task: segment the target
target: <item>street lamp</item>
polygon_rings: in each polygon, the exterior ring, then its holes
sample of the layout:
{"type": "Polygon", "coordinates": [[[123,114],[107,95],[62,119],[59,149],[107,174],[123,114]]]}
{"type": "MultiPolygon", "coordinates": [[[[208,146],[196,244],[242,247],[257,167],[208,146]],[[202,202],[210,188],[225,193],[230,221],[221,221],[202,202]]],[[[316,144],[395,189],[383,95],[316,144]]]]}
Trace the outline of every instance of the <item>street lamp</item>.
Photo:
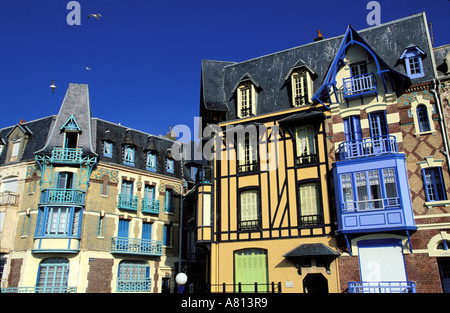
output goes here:
{"type": "Polygon", "coordinates": [[[178,285],[178,293],[183,293],[184,289],[184,285],[186,284],[188,278],[186,274],[181,272],[176,275],[175,280],[178,285]]]}

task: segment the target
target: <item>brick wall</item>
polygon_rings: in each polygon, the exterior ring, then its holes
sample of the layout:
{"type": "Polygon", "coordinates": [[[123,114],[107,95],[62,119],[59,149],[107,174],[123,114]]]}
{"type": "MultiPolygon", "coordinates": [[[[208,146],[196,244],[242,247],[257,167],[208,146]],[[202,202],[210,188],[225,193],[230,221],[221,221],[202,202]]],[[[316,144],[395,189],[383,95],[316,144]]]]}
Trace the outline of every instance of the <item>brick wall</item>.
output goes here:
{"type": "Polygon", "coordinates": [[[338,258],[339,270],[340,292],[348,292],[348,281],[361,281],[359,270],[359,264],[358,257],[342,256],[338,258]]]}
{"type": "Polygon", "coordinates": [[[88,278],[88,286],[86,290],[87,293],[111,293],[112,269],[114,261],[113,259],[106,259],[96,258],[89,260],[89,270],[87,280],[88,278]]]}
{"type": "Polygon", "coordinates": [[[417,293],[441,293],[443,292],[438,268],[437,259],[433,257],[430,257],[426,254],[413,254],[411,255],[405,255],[405,264],[409,281],[415,282],[417,286],[417,293]]]}
{"type": "Polygon", "coordinates": [[[20,280],[21,272],[21,268],[23,263],[23,259],[22,258],[20,259],[13,259],[11,260],[9,277],[8,278],[8,287],[18,287],[18,284],[20,280]]]}

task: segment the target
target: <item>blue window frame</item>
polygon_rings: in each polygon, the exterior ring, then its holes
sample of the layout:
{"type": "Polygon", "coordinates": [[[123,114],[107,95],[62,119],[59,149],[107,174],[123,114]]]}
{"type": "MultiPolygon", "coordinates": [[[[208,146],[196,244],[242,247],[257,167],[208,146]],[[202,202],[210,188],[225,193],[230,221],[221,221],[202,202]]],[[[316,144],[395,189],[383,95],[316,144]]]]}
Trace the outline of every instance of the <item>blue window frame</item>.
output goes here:
{"type": "Polygon", "coordinates": [[[124,164],[132,166],[134,166],[135,162],[135,148],[131,145],[126,145],[124,149],[124,164]]]}
{"type": "Polygon", "coordinates": [[[428,112],[427,107],[423,104],[421,104],[417,106],[417,118],[419,126],[420,132],[427,132],[431,130],[428,116],[428,112]]]}
{"type": "Polygon", "coordinates": [[[69,261],[64,258],[50,258],[42,261],[39,266],[38,274],[36,283],[37,291],[40,292],[49,293],[58,292],[56,293],[66,292],[67,288],[67,282],[69,270],[69,261]]]}
{"type": "Polygon", "coordinates": [[[38,215],[38,219],[36,231],[36,236],[39,237],[45,236],[46,237],[80,237],[82,216],[83,210],[79,208],[71,207],[55,207],[45,207],[40,209],[38,215]]]}
{"type": "Polygon", "coordinates": [[[422,170],[423,172],[424,183],[427,201],[438,201],[447,200],[444,183],[443,181],[442,170],[440,167],[436,167],[432,168],[426,168],[422,170]]]}
{"type": "Polygon", "coordinates": [[[426,54],[420,49],[419,48],[414,46],[414,47],[410,46],[405,50],[400,58],[405,60],[405,66],[407,74],[410,78],[416,78],[423,77],[424,75],[422,59],[422,56],[426,54]]]}
{"type": "Polygon", "coordinates": [[[165,196],[164,212],[169,213],[174,213],[174,207],[173,194],[173,190],[171,189],[166,189],[165,196]]]}
{"type": "Polygon", "coordinates": [[[152,151],[151,151],[147,153],[146,162],[146,169],[150,171],[156,171],[156,153],[152,151]]]}
{"type": "Polygon", "coordinates": [[[124,220],[120,219],[119,221],[118,230],[118,237],[123,238],[128,238],[129,234],[129,222],[128,220],[124,220]]]}
{"type": "Polygon", "coordinates": [[[120,262],[117,280],[117,292],[147,292],[151,291],[150,267],[144,262],[138,261],[131,261],[125,260],[120,262]]]}
{"type": "Polygon", "coordinates": [[[168,173],[173,173],[174,171],[174,160],[169,158],[167,158],[167,164],[166,169],[168,173]]]}
{"type": "Polygon", "coordinates": [[[108,141],[104,141],[103,151],[103,155],[107,157],[111,158],[112,156],[113,143],[108,141]]]}

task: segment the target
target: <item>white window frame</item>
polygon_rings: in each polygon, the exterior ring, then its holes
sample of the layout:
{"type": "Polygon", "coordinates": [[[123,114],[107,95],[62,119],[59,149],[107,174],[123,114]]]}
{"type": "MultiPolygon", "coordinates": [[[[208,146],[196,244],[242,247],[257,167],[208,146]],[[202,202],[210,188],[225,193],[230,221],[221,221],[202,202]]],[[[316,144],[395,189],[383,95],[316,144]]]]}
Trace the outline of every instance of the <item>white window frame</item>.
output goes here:
{"type": "Polygon", "coordinates": [[[255,85],[249,81],[241,83],[237,90],[237,103],[238,101],[237,110],[237,117],[240,118],[250,117],[251,116],[256,115],[256,104],[257,98],[255,85]],[[243,110],[248,110],[248,114],[242,114],[243,110]]]}
{"type": "Polygon", "coordinates": [[[292,98],[292,105],[295,107],[302,105],[309,104],[311,103],[311,98],[312,82],[310,73],[307,70],[302,72],[294,72],[291,76],[292,98]]]}

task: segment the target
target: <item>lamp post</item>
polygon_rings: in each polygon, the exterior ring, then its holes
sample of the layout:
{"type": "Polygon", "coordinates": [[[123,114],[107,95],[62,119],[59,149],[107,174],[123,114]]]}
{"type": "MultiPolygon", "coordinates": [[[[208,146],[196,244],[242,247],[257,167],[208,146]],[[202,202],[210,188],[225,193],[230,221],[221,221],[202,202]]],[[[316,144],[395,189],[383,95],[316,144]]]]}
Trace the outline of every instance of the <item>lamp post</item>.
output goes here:
{"type": "Polygon", "coordinates": [[[188,278],[186,274],[181,272],[176,275],[175,280],[178,285],[178,293],[183,293],[184,291],[184,286],[186,283],[188,278]]]}

